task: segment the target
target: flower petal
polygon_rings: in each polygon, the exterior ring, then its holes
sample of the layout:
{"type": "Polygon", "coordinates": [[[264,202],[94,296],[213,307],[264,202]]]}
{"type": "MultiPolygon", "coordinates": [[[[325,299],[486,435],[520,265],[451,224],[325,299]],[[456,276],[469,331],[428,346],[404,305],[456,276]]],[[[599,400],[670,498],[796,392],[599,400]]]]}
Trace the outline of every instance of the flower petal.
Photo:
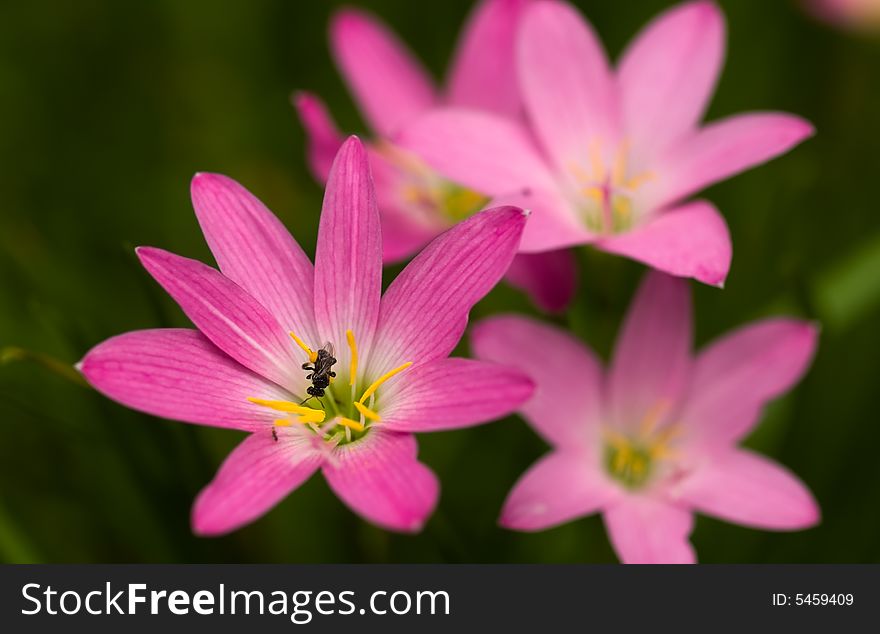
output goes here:
{"type": "Polygon", "coordinates": [[[689,395],[681,413],[682,422],[687,424],[692,434],[710,444],[723,445],[736,442],[749,432],[757,421],[765,404],[790,389],[803,375],[809,366],[817,346],[818,330],[815,324],[791,319],[770,319],[745,327],[726,335],[700,352],[694,364],[689,395]]]}
{"type": "Polygon", "coordinates": [[[603,517],[611,542],[622,563],[631,564],[683,564],[696,562],[696,554],[688,539],[693,527],[693,515],[689,511],[678,508],[664,501],[644,496],[629,496],[605,511],[603,517]]]}
{"type": "Polygon", "coordinates": [[[524,11],[518,40],[517,63],[520,84],[527,113],[548,155],[552,156],[559,171],[567,171],[571,163],[588,165],[590,143],[613,144],[616,140],[616,86],[604,51],[592,28],[576,10],[566,3],[543,1],[533,3],[524,11]]]}
{"type": "Polygon", "coordinates": [[[324,456],[310,438],[297,428],[279,428],[275,430],[278,438],[277,442],[268,430],[250,435],[227,457],[213,480],[197,497],[192,512],[192,525],[194,533],[204,536],[222,535],[235,530],[259,518],[310,477],[319,468],[324,456]]]}
{"type": "Polygon", "coordinates": [[[437,237],[411,262],[391,284],[382,299],[380,322],[375,353],[370,362],[372,373],[377,375],[406,362],[423,363],[448,356],[460,339],[467,324],[468,313],[474,304],[490,291],[506,271],[515,254],[526,220],[523,210],[511,207],[501,207],[478,213],[437,237]]]}
{"type": "Polygon", "coordinates": [[[651,271],[646,276],[631,305],[617,342],[609,373],[609,402],[612,422],[623,427],[637,427],[650,418],[654,425],[664,422],[677,406],[689,375],[692,334],[690,292],[686,281],[651,271]]]}
{"type": "Polygon", "coordinates": [[[500,525],[510,529],[530,532],[544,530],[596,512],[615,500],[618,494],[614,486],[604,478],[588,456],[578,452],[555,451],[543,457],[528,469],[516,483],[506,499],[499,521],[500,525]]]}
{"type": "MultiPolygon", "coordinates": [[[[315,261],[315,313],[321,342],[326,340],[336,345],[338,353],[344,353],[343,346],[346,330],[351,328],[357,338],[359,346],[365,353],[369,350],[376,327],[381,293],[382,253],[380,223],[375,194],[366,152],[358,137],[350,137],[344,144],[333,165],[327,184],[318,233],[315,261]]],[[[342,361],[345,356],[336,355],[342,361]]]]}
{"type": "Polygon", "coordinates": [[[510,206],[519,207],[529,212],[529,220],[524,231],[520,247],[521,253],[541,253],[589,243],[595,240],[595,235],[586,230],[583,224],[575,217],[571,207],[559,189],[537,188],[494,197],[489,206],[510,206]]]}
{"type": "Polygon", "coordinates": [[[414,435],[381,431],[377,429],[370,432],[358,441],[338,447],[322,468],[328,484],[344,503],[364,518],[389,530],[414,533],[419,532],[436,505],[439,493],[439,485],[433,473],[417,459],[417,445],[414,435]]]}
{"type": "Polygon", "coordinates": [[[214,269],[200,262],[151,247],[139,247],[137,254],[145,268],[174,299],[198,329],[220,349],[245,367],[295,393],[301,393],[306,380],[301,372],[293,372],[303,361],[297,360],[289,337],[273,315],[243,289],[214,269]]]}
{"type": "Polygon", "coordinates": [[[331,48],[336,62],[368,122],[379,136],[393,137],[399,128],[415,116],[435,104],[437,98],[429,74],[390,30],[369,14],[353,9],[343,9],[334,16],[330,29],[331,48]]]}
{"type": "Polygon", "coordinates": [[[524,317],[509,315],[489,318],[478,323],[472,330],[471,343],[474,354],[481,359],[517,368],[531,378],[535,384],[534,396],[520,408],[522,414],[548,443],[557,447],[586,447],[591,437],[590,429],[600,422],[602,407],[602,368],[594,354],[581,342],[565,331],[524,317]]]}
{"type": "Polygon", "coordinates": [[[223,275],[238,284],[274,315],[282,326],[295,332],[300,336],[313,340],[316,334],[313,306],[314,269],[310,260],[280,221],[254,196],[238,183],[222,175],[201,173],[196,175],[191,185],[193,205],[207,242],[223,275]]]}
{"type": "Polygon", "coordinates": [[[782,466],[755,453],[744,450],[729,450],[706,461],[696,472],[682,481],[677,492],[680,500],[694,506],[696,510],[735,523],[753,527],[774,530],[799,530],[815,525],[820,519],[819,507],[809,490],[796,476],[782,466]]]}
{"type": "Polygon", "coordinates": [[[752,113],[739,115],[712,123],[671,148],[669,155],[662,163],[663,167],[657,190],[652,194],[655,207],[661,207],[670,202],[681,199],[710,185],[765,162],[787,151],[814,133],[811,123],[792,115],[777,113],[752,113]]]}
{"type": "Polygon", "coordinates": [[[516,122],[495,114],[461,108],[439,108],[420,116],[402,130],[398,140],[401,145],[413,152],[447,178],[466,187],[490,196],[519,192],[531,188],[556,189],[554,177],[523,126],[516,122]]]}
{"type": "Polygon", "coordinates": [[[577,283],[577,262],[572,250],[562,249],[540,253],[521,253],[516,256],[505,278],[509,284],[526,292],[538,308],[548,313],[560,313],[568,306],[575,294],[577,283]]]}
{"type": "Polygon", "coordinates": [[[476,6],[465,25],[461,39],[458,44],[448,79],[447,102],[453,105],[483,109],[507,116],[517,117],[522,113],[515,69],[512,63],[516,33],[521,13],[526,4],[526,0],[485,0],[476,6]]]}
{"type": "Polygon", "coordinates": [[[660,271],[682,277],[689,277],[713,286],[723,286],[729,270],[732,257],[732,246],[727,224],[714,206],[705,201],[696,201],[659,214],[634,230],[596,241],[597,248],[642,262],[660,271]]]}
{"type": "Polygon", "coordinates": [[[276,400],[288,400],[289,394],[243,367],[221,351],[197,331],[186,329],[156,329],[125,333],[102,342],[87,353],[79,368],[90,384],[104,395],[131,408],[160,417],[194,423],[252,431],[265,428],[275,417],[272,412],[248,402],[249,397],[276,400]]]}
{"type": "Polygon", "coordinates": [[[534,388],[532,380],[520,371],[498,364],[459,358],[446,358],[419,365],[406,372],[382,394],[381,402],[382,428],[404,432],[428,432],[472,426],[501,418],[513,412],[531,396],[534,388]]]}
{"type": "Polygon", "coordinates": [[[330,116],[324,103],[316,96],[307,92],[298,92],[294,96],[292,101],[305,131],[307,139],[307,159],[314,178],[319,182],[324,183],[327,178],[334,159],[344,140],[335,123],[330,116]]]}
{"type": "Polygon", "coordinates": [[[676,5],[658,16],[635,38],[622,57],[619,67],[618,76],[626,135],[631,141],[633,149],[645,158],[666,147],[669,142],[692,131],[702,117],[715,86],[723,62],[725,42],[724,17],[714,2],[700,0],[676,5]]]}

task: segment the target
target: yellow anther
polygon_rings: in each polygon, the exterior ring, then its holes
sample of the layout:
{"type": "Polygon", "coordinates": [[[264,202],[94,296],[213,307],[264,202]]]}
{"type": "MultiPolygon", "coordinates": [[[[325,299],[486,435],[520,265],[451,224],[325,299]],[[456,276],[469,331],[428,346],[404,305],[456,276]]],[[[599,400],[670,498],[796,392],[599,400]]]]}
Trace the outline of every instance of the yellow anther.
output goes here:
{"type": "Polygon", "coordinates": [[[359,422],[343,417],[337,419],[339,424],[354,430],[357,431],[364,431],[365,427],[359,422]]]}
{"type": "Polygon", "coordinates": [[[648,171],[637,175],[627,180],[624,184],[625,188],[632,191],[638,188],[642,185],[656,178],[653,172],[648,171]]]}
{"type": "Polygon", "coordinates": [[[412,362],[406,362],[400,366],[382,375],[368,387],[359,400],[362,405],[381,385],[392,377],[406,369],[412,365],[412,362]]]}
{"type": "Polygon", "coordinates": [[[286,426],[290,426],[293,422],[289,419],[286,418],[282,419],[278,419],[274,420],[274,425],[277,426],[281,427],[286,426]]]}
{"type": "Polygon", "coordinates": [[[354,406],[357,410],[360,413],[366,418],[375,421],[380,421],[381,419],[380,415],[371,409],[359,402],[354,402],[354,406]]]}
{"type": "Polygon", "coordinates": [[[312,350],[308,345],[294,333],[290,330],[289,334],[294,340],[297,344],[308,356],[309,361],[313,363],[317,360],[317,353],[312,350]]]}
{"type": "Polygon", "coordinates": [[[299,414],[309,419],[309,422],[323,422],[325,415],[325,411],[311,408],[288,401],[262,399],[249,397],[247,400],[253,403],[278,411],[299,414]]]}
{"type": "Polygon", "coordinates": [[[347,329],[346,332],[347,341],[351,351],[350,374],[350,380],[349,382],[350,386],[354,386],[356,381],[358,361],[357,347],[354,335],[351,329],[347,329]]]}
{"type": "Polygon", "coordinates": [[[583,193],[586,197],[591,199],[598,204],[602,204],[604,200],[605,193],[603,189],[597,186],[590,186],[583,189],[583,193]]]}

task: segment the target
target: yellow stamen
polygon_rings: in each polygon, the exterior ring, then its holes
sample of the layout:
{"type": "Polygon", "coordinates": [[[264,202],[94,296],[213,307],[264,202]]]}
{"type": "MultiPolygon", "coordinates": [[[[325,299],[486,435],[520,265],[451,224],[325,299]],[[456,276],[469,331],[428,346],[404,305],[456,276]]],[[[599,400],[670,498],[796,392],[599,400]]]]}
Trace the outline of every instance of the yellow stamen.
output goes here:
{"type": "Polygon", "coordinates": [[[593,178],[597,181],[602,182],[606,180],[606,169],[601,152],[601,143],[596,139],[594,139],[590,142],[589,149],[590,160],[593,174],[593,178]]]}
{"type": "Polygon", "coordinates": [[[324,411],[303,406],[289,401],[273,400],[269,400],[250,397],[247,400],[253,403],[278,411],[293,413],[302,415],[311,419],[315,419],[315,422],[323,422],[325,415],[324,411]]]}
{"type": "Polygon", "coordinates": [[[654,443],[658,445],[666,445],[669,441],[681,434],[681,426],[673,424],[667,426],[662,430],[659,433],[654,439],[654,443]]]}
{"type": "Polygon", "coordinates": [[[278,419],[274,420],[274,425],[277,426],[281,427],[286,426],[290,426],[293,422],[289,419],[286,418],[282,419],[278,419]]]}
{"type": "Polygon", "coordinates": [[[358,360],[357,348],[354,335],[351,329],[347,329],[346,332],[346,337],[351,351],[350,374],[350,379],[349,383],[352,387],[355,385],[357,372],[358,360]]]}
{"type": "Polygon", "coordinates": [[[631,450],[629,445],[626,444],[619,448],[614,458],[614,462],[611,469],[617,473],[622,473],[624,468],[630,460],[630,456],[631,450]]]}
{"type": "Polygon", "coordinates": [[[654,179],[655,177],[653,173],[649,171],[637,175],[631,178],[624,183],[625,189],[634,190],[638,188],[642,185],[654,179]]]}
{"type": "Polygon", "coordinates": [[[308,356],[309,361],[313,363],[317,360],[317,353],[312,350],[308,345],[294,333],[292,331],[288,333],[294,340],[297,344],[308,356]]]}
{"type": "Polygon", "coordinates": [[[662,399],[654,403],[646,413],[641,423],[639,432],[641,436],[646,436],[650,435],[671,406],[671,402],[667,399],[662,399]]]}
{"type": "Polygon", "coordinates": [[[368,407],[359,402],[354,402],[354,406],[360,414],[361,414],[366,418],[376,421],[380,421],[381,419],[380,415],[368,407]]]}
{"type": "Polygon", "coordinates": [[[628,144],[624,141],[620,146],[617,152],[612,172],[611,180],[612,184],[616,186],[622,184],[626,176],[627,160],[628,144]]]}
{"type": "Polygon", "coordinates": [[[605,194],[603,189],[599,187],[595,186],[589,186],[582,190],[584,195],[599,204],[603,203],[605,194]]]}
{"type": "Polygon", "coordinates": [[[361,423],[344,417],[337,418],[339,424],[352,429],[356,431],[364,431],[365,427],[361,423]]]}
{"type": "Polygon", "coordinates": [[[629,219],[632,213],[632,204],[629,198],[621,196],[617,196],[614,200],[613,205],[614,211],[618,220],[620,221],[620,224],[626,225],[629,223],[629,219]]]}
{"type": "Polygon", "coordinates": [[[395,375],[411,366],[413,362],[406,362],[400,366],[382,375],[368,387],[359,400],[360,403],[362,404],[385,382],[395,375]]]}

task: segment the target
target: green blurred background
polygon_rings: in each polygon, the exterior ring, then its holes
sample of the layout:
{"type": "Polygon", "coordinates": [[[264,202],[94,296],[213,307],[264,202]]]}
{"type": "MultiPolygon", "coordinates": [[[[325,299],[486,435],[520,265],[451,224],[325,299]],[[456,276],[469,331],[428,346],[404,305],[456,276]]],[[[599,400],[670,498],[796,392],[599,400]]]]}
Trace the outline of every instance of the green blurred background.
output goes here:
{"type": "MultiPolygon", "coordinates": [[[[422,457],[441,477],[443,489],[438,511],[420,536],[398,536],[370,526],[344,508],[317,476],[257,523],[223,539],[196,539],[189,530],[190,503],[241,435],[151,418],[125,409],[77,383],[68,369],[95,343],[126,330],[188,323],[133,258],[133,246],[145,243],[211,261],[188,202],[189,179],[196,170],[222,171],[244,183],[275,211],[309,252],[313,249],[321,192],[305,168],[303,134],[288,103],[291,91],[303,87],[324,96],[345,130],[364,129],[327,52],[326,23],[336,3],[270,1],[36,2],[0,4],[0,349],[0,562],[610,562],[615,560],[599,518],[591,517],[536,535],[507,532],[494,525],[504,496],[520,473],[546,448],[519,418],[468,430],[421,436],[422,457]]],[[[749,444],[793,468],[815,492],[824,513],[821,526],[801,533],[767,534],[700,517],[692,539],[703,562],[880,562],[880,422],[877,417],[880,352],[880,220],[875,194],[880,146],[880,41],[835,30],[806,16],[795,1],[723,1],[729,28],[728,60],[708,118],[750,109],[779,109],[801,114],[816,124],[819,134],[789,155],[707,191],[729,220],[736,251],[726,291],[695,285],[698,344],[753,318],[782,313],[818,318],[824,326],[818,358],[800,387],[770,407],[749,444]]],[[[566,322],[605,356],[643,268],[632,262],[583,250],[582,293],[566,322]]],[[[429,2],[378,0],[365,4],[391,24],[438,75],[443,71],[469,1],[429,2]]],[[[579,2],[615,56],[641,24],[670,3],[657,0],[614,2],[579,2]]],[[[532,310],[520,294],[501,286],[475,309],[473,318],[505,310],[532,310]]]]}

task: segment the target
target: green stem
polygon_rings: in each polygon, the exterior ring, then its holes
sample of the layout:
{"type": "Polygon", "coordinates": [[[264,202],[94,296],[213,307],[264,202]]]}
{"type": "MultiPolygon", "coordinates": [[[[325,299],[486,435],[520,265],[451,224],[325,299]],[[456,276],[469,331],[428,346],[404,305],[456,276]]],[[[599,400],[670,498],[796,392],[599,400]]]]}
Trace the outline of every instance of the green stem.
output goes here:
{"type": "Polygon", "coordinates": [[[41,352],[29,350],[14,346],[8,346],[0,349],[0,364],[11,363],[17,361],[29,361],[37,364],[65,379],[83,387],[91,387],[74,366],[41,352]]]}

